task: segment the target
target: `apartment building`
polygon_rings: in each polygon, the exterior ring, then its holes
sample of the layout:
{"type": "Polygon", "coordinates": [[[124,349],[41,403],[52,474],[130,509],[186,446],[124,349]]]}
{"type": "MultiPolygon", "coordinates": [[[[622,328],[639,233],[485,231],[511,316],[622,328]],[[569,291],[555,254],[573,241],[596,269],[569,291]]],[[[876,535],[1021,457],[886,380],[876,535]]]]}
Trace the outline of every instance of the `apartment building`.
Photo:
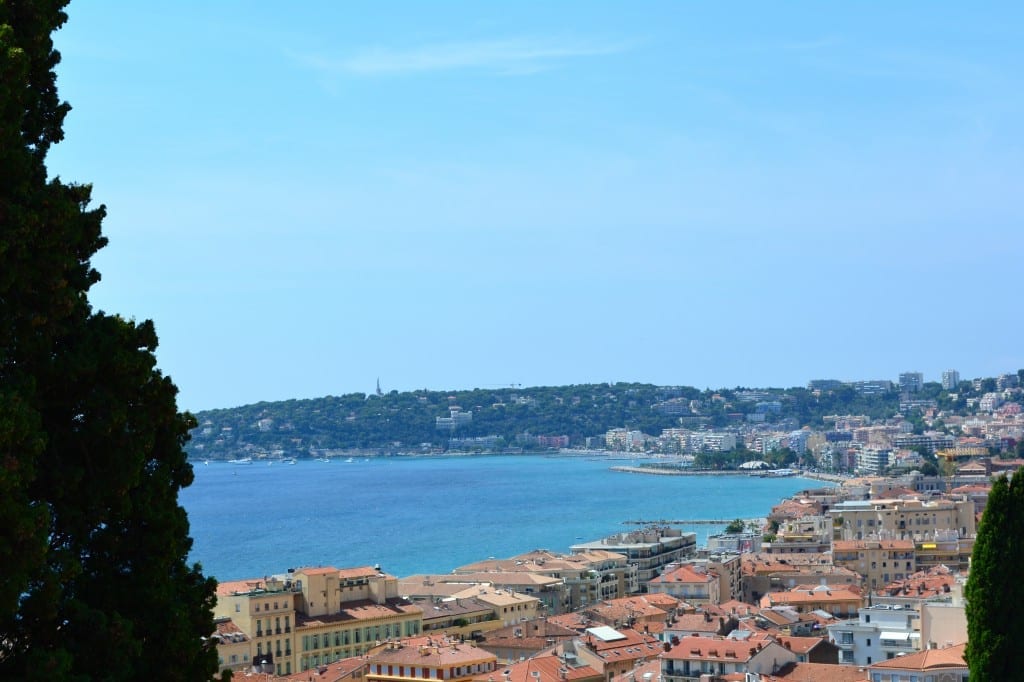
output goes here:
{"type": "Polygon", "coordinates": [[[218,632],[232,633],[230,637],[219,637],[217,647],[222,669],[240,670],[255,665],[280,674],[289,674],[297,669],[293,658],[295,637],[294,626],[298,613],[296,606],[299,595],[292,579],[269,578],[264,580],[255,579],[219,583],[216,594],[217,600],[213,615],[218,621],[218,632]]]}
{"type": "Polygon", "coordinates": [[[910,680],[962,681],[968,679],[969,669],[964,657],[965,643],[941,649],[927,649],[919,652],[874,663],[868,669],[869,679],[873,682],[903,682],[910,680]]]}
{"type": "Polygon", "coordinates": [[[666,594],[696,606],[721,603],[720,583],[718,574],[713,571],[708,570],[707,566],[702,564],[684,564],[680,565],[669,565],[664,572],[646,583],[646,592],[666,594]]]}
{"type": "Polygon", "coordinates": [[[835,504],[828,512],[833,522],[834,540],[859,540],[871,538],[908,539],[918,542],[927,542],[935,537],[936,532],[952,530],[961,538],[973,538],[976,533],[976,522],[973,502],[965,499],[953,500],[948,499],[922,500],[879,499],[846,501],[835,504]]]}
{"type": "Polygon", "coordinates": [[[451,682],[469,682],[474,676],[494,674],[498,666],[496,656],[484,649],[449,638],[429,636],[412,640],[388,642],[376,649],[369,655],[365,675],[366,682],[408,682],[415,679],[428,680],[443,680],[451,682]]]}
{"type": "MultiPolygon", "coordinates": [[[[221,583],[218,587],[214,616],[229,621],[248,638],[250,664],[258,671],[286,675],[321,666],[346,657],[362,655],[380,641],[418,634],[422,629],[423,612],[422,608],[398,596],[396,578],[369,567],[342,569],[331,567],[299,568],[283,576],[221,583]]],[[[224,668],[231,668],[231,656],[238,656],[236,641],[219,643],[218,650],[224,668]]]]}
{"type": "Polygon", "coordinates": [[[913,540],[836,540],[833,544],[833,561],[835,565],[847,568],[860,574],[867,588],[873,590],[884,586],[894,581],[903,580],[916,572],[916,549],[913,540]]]}
{"type": "Polygon", "coordinates": [[[672,618],[681,605],[681,601],[674,597],[662,594],[646,594],[603,602],[589,607],[580,612],[585,618],[615,628],[632,628],[639,631],[657,634],[662,631],[668,619],[672,618]]]}
{"type": "Polygon", "coordinates": [[[746,641],[704,636],[692,636],[683,638],[662,655],[661,678],[662,682],[688,682],[729,674],[764,674],[773,673],[786,664],[795,663],[797,658],[795,654],[770,637],[754,638],[746,641]]]}
{"type": "Polygon", "coordinates": [[[827,585],[805,585],[781,592],[770,592],[762,597],[760,603],[761,608],[772,608],[778,606],[788,606],[800,613],[807,613],[819,610],[837,617],[856,615],[863,601],[860,591],[854,587],[834,587],[827,585]]]}
{"type": "Polygon", "coordinates": [[[742,601],[749,603],[758,603],[765,594],[784,591],[800,585],[812,584],[839,587],[860,586],[862,577],[857,573],[841,566],[834,566],[829,555],[799,554],[784,555],[778,554],[748,554],[741,557],[741,571],[742,601]]]}
{"type": "Polygon", "coordinates": [[[799,518],[785,520],[781,522],[773,540],[763,545],[763,551],[770,553],[820,553],[830,550],[832,538],[832,518],[822,515],[807,515],[799,518]]]}
{"type": "Polygon", "coordinates": [[[563,601],[555,604],[544,598],[552,596],[552,592],[528,593],[545,602],[547,616],[566,613],[599,601],[624,597],[639,590],[638,568],[628,560],[624,553],[613,551],[611,547],[577,551],[570,555],[562,555],[544,550],[536,550],[506,559],[488,559],[456,568],[452,574],[466,577],[470,576],[478,580],[492,573],[531,573],[556,579],[563,583],[562,588],[557,591],[563,601]]]}
{"type": "Polygon", "coordinates": [[[729,601],[741,599],[743,591],[742,584],[742,566],[741,553],[734,551],[711,551],[707,549],[698,550],[698,556],[682,563],[694,566],[703,566],[707,572],[711,572],[718,576],[719,582],[719,604],[729,601]]]}
{"type": "Polygon", "coordinates": [[[624,555],[628,563],[636,567],[638,581],[642,585],[654,578],[669,564],[676,563],[694,554],[696,550],[696,533],[685,533],[680,530],[668,527],[651,526],[640,530],[614,535],[595,541],[573,545],[570,549],[574,555],[600,551],[611,552],[624,555]]]}
{"type": "Polygon", "coordinates": [[[827,626],[829,638],[839,649],[839,663],[863,666],[916,652],[920,649],[920,616],[917,611],[898,605],[875,605],[860,609],[857,618],[827,626]]]}
{"type": "Polygon", "coordinates": [[[568,601],[566,583],[560,578],[533,572],[503,570],[477,573],[445,574],[421,574],[399,579],[399,594],[415,601],[444,601],[470,587],[483,585],[527,595],[539,600],[538,608],[548,615],[554,615],[562,612],[562,605],[568,601]]]}
{"type": "Polygon", "coordinates": [[[606,626],[588,627],[581,637],[573,641],[573,648],[578,661],[601,672],[606,681],[632,670],[638,665],[657,658],[662,651],[662,644],[657,638],[649,634],[639,632],[631,628],[613,628],[606,626]]]}

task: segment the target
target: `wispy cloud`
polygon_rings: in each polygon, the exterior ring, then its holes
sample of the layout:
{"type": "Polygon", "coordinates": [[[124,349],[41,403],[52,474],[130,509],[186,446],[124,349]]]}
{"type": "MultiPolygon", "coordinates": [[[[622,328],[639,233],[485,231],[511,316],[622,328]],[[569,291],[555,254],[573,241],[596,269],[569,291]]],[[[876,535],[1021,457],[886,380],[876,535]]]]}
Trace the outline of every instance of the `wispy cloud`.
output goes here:
{"type": "Polygon", "coordinates": [[[323,71],[367,76],[467,69],[490,69],[506,73],[523,74],[546,70],[566,60],[607,55],[623,52],[631,47],[625,43],[609,43],[545,40],[533,38],[517,38],[501,40],[436,44],[407,49],[368,48],[347,57],[331,58],[320,55],[305,55],[299,58],[308,65],[323,71]]]}

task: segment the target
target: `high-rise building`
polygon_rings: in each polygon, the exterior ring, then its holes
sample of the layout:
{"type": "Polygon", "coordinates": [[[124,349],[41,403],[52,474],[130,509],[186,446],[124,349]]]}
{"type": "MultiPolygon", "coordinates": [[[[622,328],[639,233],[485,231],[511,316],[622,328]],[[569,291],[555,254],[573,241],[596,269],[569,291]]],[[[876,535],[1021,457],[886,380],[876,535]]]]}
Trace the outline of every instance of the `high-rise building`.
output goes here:
{"type": "Polygon", "coordinates": [[[960,375],[958,371],[953,369],[949,369],[942,372],[941,381],[943,390],[950,391],[955,390],[960,381],[960,375]]]}
{"type": "Polygon", "coordinates": [[[923,374],[919,372],[904,372],[899,375],[899,384],[901,393],[915,393],[920,391],[923,386],[923,374]]]}

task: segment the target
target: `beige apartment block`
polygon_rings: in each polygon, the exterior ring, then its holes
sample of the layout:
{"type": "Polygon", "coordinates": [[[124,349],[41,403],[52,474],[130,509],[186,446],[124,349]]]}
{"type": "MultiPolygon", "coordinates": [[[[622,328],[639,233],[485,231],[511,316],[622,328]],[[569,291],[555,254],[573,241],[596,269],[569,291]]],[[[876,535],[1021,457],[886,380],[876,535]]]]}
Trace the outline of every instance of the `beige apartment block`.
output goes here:
{"type": "Polygon", "coordinates": [[[860,591],[856,588],[834,588],[827,585],[806,585],[782,592],[772,592],[761,598],[760,605],[762,609],[788,605],[798,613],[808,613],[819,610],[837,617],[855,617],[863,602],[860,591]]]}
{"type": "Polygon", "coordinates": [[[563,602],[554,606],[548,605],[548,616],[566,613],[603,600],[621,598],[639,590],[637,567],[629,563],[624,554],[607,550],[589,550],[563,556],[543,549],[530,552],[505,559],[488,559],[457,568],[452,573],[456,575],[471,577],[475,580],[481,580],[486,574],[512,572],[531,573],[557,579],[564,584],[563,602]]]}
{"type": "Polygon", "coordinates": [[[534,597],[508,590],[486,586],[474,586],[454,595],[455,599],[470,600],[486,605],[493,615],[494,621],[504,627],[537,618],[539,614],[539,600],[534,597]]]}
{"type": "Polygon", "coordinates": [[[538,573],[518,571],[491,571],[493,572],[453,574],[421,574],[399,579],[399,594],[415,601],[444,601],[470,587],[483,585],[527,595],[539,599],[539,608],[547,615],[555,615],[563,612],[561,606],[568,601],[566,584],[563,579],[538,573]]]}
{"type": "Polygon", "coordinates": [[[828,511],[833,521],[833,538],[838,540],[889,539],[912,540],[919,543],[926,542],[947,531],[953,531],[961,538],[973,538],[976,533],[975,504],[967,499],[906,500],[898,499],[878,500],[841,501],[828,511]]]}
{"type": "Polygon", "coordinates": [[[873,590],[880,588],[894,581],[904,580],[916,572],[916,554],[914,541],[909,540],[836,540],[833,544],[833,560],[836,566],[841,566],[861,574],[867,588],[873,590]]]}
{"type": "Polygon", "coordinates": [[[397,579],[370,567],[346,569],[318,567],[297,569],[283,576],[219,583],[214,613],[219,624],[228,622],[248,639],[248,653],[238,651],[239,636],[223,637],[217,647],[223,668],[240,669],[236,658],[248,656],[249,671],[287,675],[325,665],[346,657],[362,655],[382,641],[419,634],[422,628],[423,609],[398,596],[397,579]]]}

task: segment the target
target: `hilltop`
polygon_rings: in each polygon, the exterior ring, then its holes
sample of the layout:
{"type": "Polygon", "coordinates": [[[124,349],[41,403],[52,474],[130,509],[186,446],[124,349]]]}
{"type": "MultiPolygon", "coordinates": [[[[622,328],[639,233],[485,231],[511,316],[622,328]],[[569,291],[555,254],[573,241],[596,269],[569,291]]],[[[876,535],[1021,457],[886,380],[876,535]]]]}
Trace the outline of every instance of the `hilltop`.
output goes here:
{"type": "MultiPolygon", "coordinates": [[[[827,415],[858,414],[884,420],[900,412],[900,393],[892,382],[871,382],[872,391],[859,390],[856,384],[837,384],[824,391],[806,388],[712,389],[628,383],[443,391],[392,392],[380,394],[358,393],[309,399],[259,403],[196,413],[198,425],[187,448],[193,457],[228,459],[241,456],[301,457],[352,451],[398,453],[586,447],[600,440],[609,429],[624,428],[654,435],[668,428],[719,429],[748,423],[758,412],[783,428],[821,427],[827,415]]],[[[966,397],[984,390],[986,385],[975,390],[970,382],[963,382],[956,395],[943,390],[939,384],[925,383],[915,398],[952,410],[966,397]]]]}

